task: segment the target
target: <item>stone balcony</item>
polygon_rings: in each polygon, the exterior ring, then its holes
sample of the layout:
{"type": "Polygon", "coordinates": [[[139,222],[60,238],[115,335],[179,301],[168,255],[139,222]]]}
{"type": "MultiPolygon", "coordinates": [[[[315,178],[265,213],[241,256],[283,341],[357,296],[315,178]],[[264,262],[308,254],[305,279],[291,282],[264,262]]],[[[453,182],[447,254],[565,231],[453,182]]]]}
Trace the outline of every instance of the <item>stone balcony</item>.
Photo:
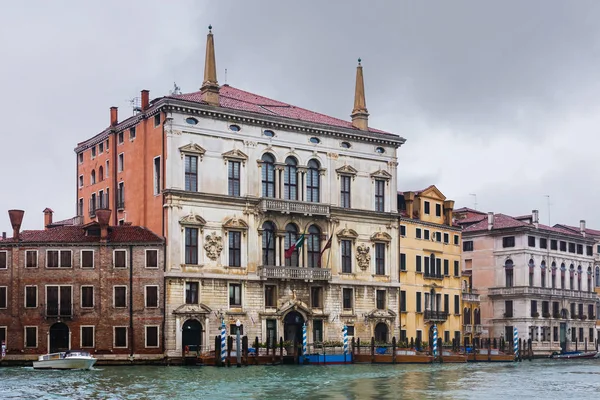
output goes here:
{"type": "Polygon", "coordinates": [[[465,302],[470,302],[475,303],[473,302],[479,303],[480,301],[480,295],[476,293],[468,292],[464,291],[463,293],[462,291],[462,301],[465,302]]]}
{"type": "Polygon", "coordinates": [[[447,320],[448,318],[448,313],[446,312],[429,310],[425,310],[424,315],[424,319],[427,321],[437,321],[442,322],[447,320]]]}
{"type": "Polygon", "coordinates": [[[482,333],[483,329],[482,330],[482,325],[478,324],[474,325],[464,325],[464,333],[467,334],[472,334],[474,333],[479,335],[482,333]]]}
{"type": "Polygon", "coordinates": [[[328,204],[287,200],[271,198],[262,198],[258,207],[264,212],[268,212],[268,211],[285,213],[286,214],[300,214],[308,216],[329,216],[330,212],[330,207],[328,204]]]}
{"type": "Polygon", "coordinates": [[[285,266],[258,266],[258,274],[261,278],[270,279],[293,280],[318,281],[327,281],[331,280],[331,269],[317,268],[289,267],[285,266]]]}
{"type": "Polygon", "coordinates": [[[489,289],[488,294],[491,297],[506,297],[537,296],[552,298],[556,298],[556,297],[577,299],[584,300],[595,300],[599,297],[596,293],[573,290],[553,288],[530,287],[526,286],[522,286],[520,287],[498,287],[489,289]]]}

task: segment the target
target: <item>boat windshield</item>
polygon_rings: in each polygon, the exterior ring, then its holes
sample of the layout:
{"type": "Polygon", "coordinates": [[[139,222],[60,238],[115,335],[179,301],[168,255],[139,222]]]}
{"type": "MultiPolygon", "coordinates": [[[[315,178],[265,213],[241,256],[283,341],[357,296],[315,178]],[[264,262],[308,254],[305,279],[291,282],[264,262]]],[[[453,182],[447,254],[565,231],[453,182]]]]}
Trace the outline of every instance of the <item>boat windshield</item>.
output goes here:
{"type": "Polygon", "coordinates": [[[66,358],[73,357],[88,357],[91,355],[87,352],[83,351],[70,351],[66,353],[64,357],[66,358]]]}

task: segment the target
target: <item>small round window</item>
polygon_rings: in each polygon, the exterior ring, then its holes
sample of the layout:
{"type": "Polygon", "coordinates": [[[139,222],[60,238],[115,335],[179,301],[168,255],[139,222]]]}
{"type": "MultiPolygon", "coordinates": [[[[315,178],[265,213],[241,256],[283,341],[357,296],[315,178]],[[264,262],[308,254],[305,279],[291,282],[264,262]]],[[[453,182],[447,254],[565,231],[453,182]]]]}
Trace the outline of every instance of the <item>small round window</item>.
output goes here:
{"type": "Polygon", "coordinates": [[[315,137],[312,137],[308,140],[312,143],[317,144],[321,142],[319,138],[315,137]]]}
{"type": "Polygon", "coordinates": [[[187,123],[191,125],[196,125],[198,122],[198,120],[192,117],[188,117],[186,120],[186,124],[187,123]]]}
{"type": "Polygon", "coordinates": [[[385,153],[385,149],[382,147],[378,147],[374,150],[378,153],[385,153]]]}
{"type": "Polygon", "coordinates": [[[275,133],[271,130],[266,130],[262,133],[266,136],[269,137],[274,137],[275,135],[275,133]]]}
{"type": "Polygon", "coordinates": [[[233,124],[229,126],[229,129],[234,132],[237,132],[241,130],[241,128],[237,125],[233,124]]]}
{"type": "Polygon", "coordinates": [[[347,149],[349,149],[351,146],[352,145],[348,142],[341,142],[341,147],[347,149]]]}

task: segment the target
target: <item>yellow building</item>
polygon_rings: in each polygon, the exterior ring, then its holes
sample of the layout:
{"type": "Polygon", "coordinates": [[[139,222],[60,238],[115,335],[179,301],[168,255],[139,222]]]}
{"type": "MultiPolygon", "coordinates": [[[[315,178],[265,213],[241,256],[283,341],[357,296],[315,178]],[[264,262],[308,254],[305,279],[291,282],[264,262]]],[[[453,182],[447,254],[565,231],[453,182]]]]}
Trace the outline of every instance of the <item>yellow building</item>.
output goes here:
{"type": "Polygon", "coordinates": [[[451,343],[453,339],[461,340],[462,323],[461,318],[462,302],[461,279],[461,229],[453,225],[453,215],[454,201],[448,199],[433,185],[421,191],[399,193],[398,198],[400,216],[400,236],[399,240],[400,254],[400,335],[402,341],[417,339],[430,343],[434,324],[437,325],[438,336],[445,343],[451,343]]]}

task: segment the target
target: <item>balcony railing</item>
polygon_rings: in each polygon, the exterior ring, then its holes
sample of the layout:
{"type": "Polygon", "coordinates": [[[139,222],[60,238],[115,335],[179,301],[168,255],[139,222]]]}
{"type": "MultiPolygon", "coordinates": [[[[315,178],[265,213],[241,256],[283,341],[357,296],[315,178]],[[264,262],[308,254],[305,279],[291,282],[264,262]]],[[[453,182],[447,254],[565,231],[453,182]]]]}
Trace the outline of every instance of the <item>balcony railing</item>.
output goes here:
{"type": "Polygon", "coordinates": [[[597,294],[593,292],[586,292],[573,290],[553,288],[546,288],[522,286],[522,287],[490,288],[488,294],[490,296],[511,296],[534,295],[553,297],[568,297],[580,299],[594,300],[597,298],[597,294]]]}
{"type": "Polygon", "coordinates": [[[483,330],[482,327],[483,329],[482,325],[478,324],[476,325],[475,326],[475,330],[476,334],[481,334],[483,330]]]}
{"type": "Polygon", "coordinates": [[[462,294],[462,298],[463,302],[480,302],[480,296],[479,294],[464,292],[462,294]]]}
{"type": "Polygon", "coordinates": [[[260,207],[264,212],[269,211],[278,211],[283,213],[287,213],[309,215],[329,216],[330,212],[330,207],[326,204],[278,199],[263,198],[260,203],[260,207]]]}
{"type": "Polygon", "coordinates": [[[471,325],[465,325],[464,328],[464,333],[467,334],[471,334],[473,331],[473,326],[471,325]]]}
{"type": "Polygon", "coordinates": [[[439,311],[425,310],[424,315],[425,320],[436,321],[446,321],[448,317],[448,313],[446,312],[439,311]]]}
{"type": "Polygon", "coordinates": [[[425,272],[423,276],[426,278],[431,279],[440,279],[440,280],[444,278],[445,277],[441,274],[438,274],[430,272],[425,272]]]}
{"type": "Polygon", "coordinates": [[[258,266],[258,274],[261,278],[274,279],[289,279],[298,280],[327,281],[331,280],[331,269],[317,268],[289,267],[283,266],[258,266]]]}

